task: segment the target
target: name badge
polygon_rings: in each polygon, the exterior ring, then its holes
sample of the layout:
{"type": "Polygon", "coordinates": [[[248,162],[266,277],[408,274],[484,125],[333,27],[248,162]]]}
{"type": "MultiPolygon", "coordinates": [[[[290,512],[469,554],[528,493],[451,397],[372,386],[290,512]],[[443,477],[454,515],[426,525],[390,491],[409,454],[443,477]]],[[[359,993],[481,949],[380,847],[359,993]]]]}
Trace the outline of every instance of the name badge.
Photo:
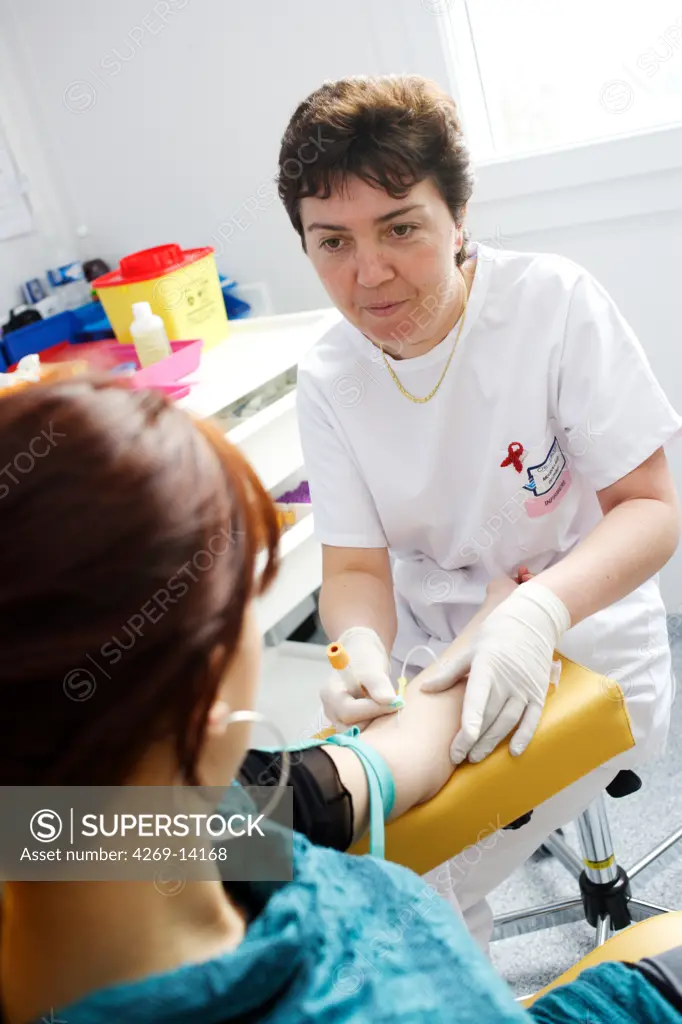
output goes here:
{"type": "Polygon", "coordinates": [[[555,436],[555,438],[546,457],[540,464],[527,468],[529,482],[523,486],[531,495],[525,503],[525,507],[529,517],[534,518],[546,514],[561,503],[571,484],[572,480],[566,459],[555,436]]]}

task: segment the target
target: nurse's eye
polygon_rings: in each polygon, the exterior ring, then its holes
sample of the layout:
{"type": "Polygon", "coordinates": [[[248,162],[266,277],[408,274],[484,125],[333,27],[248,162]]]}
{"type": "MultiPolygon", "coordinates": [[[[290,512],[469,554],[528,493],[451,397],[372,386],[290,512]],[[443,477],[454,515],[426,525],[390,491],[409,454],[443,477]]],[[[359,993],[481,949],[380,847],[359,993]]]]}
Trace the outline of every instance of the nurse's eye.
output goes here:
{"type": "Polygon", "coordinates": [[[325,239],[320,243],[320,248],[330,253],[335,253],[341,251],[343,244],[343,239],[336,237],[325,239]]]}
{"type": "Polygon", "coordinates": [[[402,238],[406,238],[410,237],[413,231],[417,230],[417,225],[409,224],[397,224],[392,227],[392,231],[396,232],[395,237],[402,238]]]}

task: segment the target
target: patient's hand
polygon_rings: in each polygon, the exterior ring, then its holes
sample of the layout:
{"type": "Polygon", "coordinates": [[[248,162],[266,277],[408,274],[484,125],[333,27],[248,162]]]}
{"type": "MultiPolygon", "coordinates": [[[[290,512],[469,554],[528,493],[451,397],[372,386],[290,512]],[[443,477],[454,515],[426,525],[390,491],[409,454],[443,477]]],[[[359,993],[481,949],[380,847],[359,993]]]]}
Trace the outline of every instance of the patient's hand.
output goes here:
{"type": "MultiPolygon", "coordinates": [[[[486,617],[516,589],[518,583],[506,577],[500,577],[489,584],[483,605],[458,637],[435,663],[416,675],[405,691],[405,708],[393,714],[376,719],[369,724],[363,733],[363,741],[373,747],[383,756],[391,771],[395,782],[396,799],[391,819],[398,817],[412,807],[433,797],[447,782],[454,771],[449,752],[452,740],[460,727],[465,682],[460,682],[440,692],[428,693],[420,690],[420,683],[468,646],[472,634],[486,617]]],[[[356,839],[367,827],[368,817],[366,785],[364,771],[351,750],[329,746],[325,749],[337,764],[344,784],[353,793],[356,839]]]]}
{"type": "Polygon", "coordinates": [[[501,575],[490,581],[486,588],[486,596],[480,609],[473,617],[462,632],[434,663],[422,671],[415,679],[418,685],[425,683],[434,683],[435,687],[433,693],[446,689],[450,665],[456,662],[460,653],[466,650],[468,638],[472,636],[477,628],[492,611],[512,594],[519,585],[519,581],[525,582],[532,577],[525,566],[520,566],[517,579],[501,575]]]}
{"type": "Polygon", "coordinates": [[[459,729],[466,682],[462,681],[440,692],[428,693],[421,690],[420,684],[443,670],[468,644],[471,636],[486,617],[520,585],[510,578],[502,576],[488,583],[484,603],[459,636],[434,663],[414,677],[405,691],[405,708],[394,715],[374,720],[363,733],[363,739],[382,753],[391,764],[396,784],[396,804],[392,817],[396,817],[415,804],[424,802],[436,794],[449,779],[453,771],[449,753],[452,739],[459,729]],[[395,757],[396,750],[402,753],[400,760],[395,757]]]}
{"type": "Polygon", "coordinates": [[[504,600],[522,583],[524,583],[533,578],[534,574],[530,572],[526,566],[523,565],[518,568],[516,577],[512,578],[502,575],[490,581],[486,589],[486,598],[482,610],[487,608],[488,612],[504,600]]]}
{"type": "Polygon", "coordinates": [[[495,607],[508,597],[515,590],[519,584],[514,580],[506,576],[500,576],[490,581],[486,589],[486,598],[482,607],[488,611],[495,607]]]}

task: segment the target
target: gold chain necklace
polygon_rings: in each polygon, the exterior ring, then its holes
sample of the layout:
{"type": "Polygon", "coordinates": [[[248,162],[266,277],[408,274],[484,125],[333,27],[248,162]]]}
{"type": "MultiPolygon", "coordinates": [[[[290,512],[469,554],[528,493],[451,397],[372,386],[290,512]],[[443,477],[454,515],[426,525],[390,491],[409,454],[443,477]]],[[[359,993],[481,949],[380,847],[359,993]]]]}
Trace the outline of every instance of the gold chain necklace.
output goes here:
{"type": "Polygon", "coordinates": [[[464,285],[464,294],[463,307],[460,320],[460,325],[458,330],[450,353],[440,378],[435,386],[426,396],[420,397],[412,395],[403,385],[388,361],[382,345],[380,346],[385,365],[399,390],[405,397],[415,403],[426,403],[434,396],[440,387],[454,355],[464,324],[468,300],[468,296],[466,282],[462,273],[462,278],[464,285]]]}

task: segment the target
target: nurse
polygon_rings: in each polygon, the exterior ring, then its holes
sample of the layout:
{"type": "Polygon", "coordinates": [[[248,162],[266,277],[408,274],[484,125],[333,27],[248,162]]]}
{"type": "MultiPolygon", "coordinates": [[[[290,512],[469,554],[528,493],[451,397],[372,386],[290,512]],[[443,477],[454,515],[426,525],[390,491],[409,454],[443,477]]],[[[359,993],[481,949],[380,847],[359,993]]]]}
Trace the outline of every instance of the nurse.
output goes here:
{"type": "Polygon", "coordinates": [[[474,936],[486,947],[493,918],[484,897],[534,851],[551,831],[579,815],[621,768],[663,751],[669,724],[672,682],[665,613],[655,576],[677,547],[681,517],[663,446],[681,433],[682,423],[654,376],[639,341],[605,289],[583,267],[560,255],[506,251],[470,242],[463,222],[475,179],[455,104],[435,83],[416,75],[327,81],[297,107],[283,137],[279,159],[278,192],[319,278],[342,317],[304,357],[298,374],[298,418],[324,568],[319,610],[327,634],[343,642],[365,691],[347,692],[334,676],[321,694],[329,718],[341,729],[391,712],[402,661],[408,659],[407,678],[432,662],[424,644],[439,656],[482,604],[488,581],[526,566],[534,578],[514,591],[482,625],[459,660],[435,666],[428,686],[442,690],[469,673],[461,726],[450,749],[453,762],[482,760],[507,736],[512,755],[522,755],[537,726],[550,683],[554,649],[619,682],[627,698],[636,747],[537,807],[529,824],[461,854],[436,872],[440,891],[454,895],[474,936]]]}

